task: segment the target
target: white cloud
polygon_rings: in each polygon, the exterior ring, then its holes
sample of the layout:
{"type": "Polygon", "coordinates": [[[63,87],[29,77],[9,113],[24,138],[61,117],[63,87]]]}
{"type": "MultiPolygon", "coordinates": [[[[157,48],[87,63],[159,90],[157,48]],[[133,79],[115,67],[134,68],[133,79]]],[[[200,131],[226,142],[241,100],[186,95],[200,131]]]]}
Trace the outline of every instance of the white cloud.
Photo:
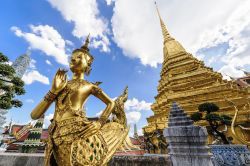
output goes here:
{"type": "Polygon", "coordinates": [[[11,66],[13,63],[14,62],[9,61],[4,63],[7,64],[11,66]]]}
{"type": "Polygon", "coordinates": [[[32,99],[26,99],[25,101],[28,103],[34,103],[34,100],[32,99]]]}
{"type": "Polygon", "coordinates": [[[227,14],[224,20],[220,20],[222,21],[216,25],[215,25],[210,29],[206,29],[201,35],[200,33],[199,39],[196,44],[196,49],[205,48],[210,48],[218,45],[222,43],[228,42],[235,38],[238,38],[241,32],[245,30],[249,26],[250,20],[248,16],[250,14],[250,10],[248,6],[250,5],[250,2],[245,0],[242,1],[236,4],[234,0],[230,0],[228,5],[234,5],[232,10],[227,14]]]}
{"type": "Polygon", "coordinates": [[[125,110],[128,111],[136,111],[149,110],[152,108],[150,107],[152,103],[148,103],[143,100],[141,101],[137,100],[139,99],[134,98],[132,99],[128,99],[125,104],[125,110]]]}
{"type": "Polygon", "coordinates": [[[72,1],[64,0],[48,0],[49,3],[55,8],[59,11],[60,11],[65,20],[74,24],[73,35],[79,38],[83,38],[85,37],[90,33],[92,39],[91,44],[96,48],[101,46],[101,50],[105,52],[109,51],[109,45],[110,43],[108,38],[107,35],[109,32],[107,21],[102,17],[100,16],[97,3],[96,0],[70,0],[72,1]]]}
{"type": "Polygon", "coordinates": [[[36,61],[33,59],[31,59],[29,66],[29,68],[34,70],[35,68],[36,70],[36,65],[35,67],[36,61]]]}
{"type": "Polygon", "coordinates": [[[19,37],[23,38],[29,43],[30,47],[30,49],[39,50],[43,52],[47,55],[53,57],[59,63],[64,65],[68,65],[68,56],[65,51],[65,42],[64,40],[58,32],[52,27],[48,25],[37,25],[39,26],[30,25],[31,33],[27,33],[22,31],[17,27],[11,27],[11,30],[19,37]]]}
{"type": "Polygon", "coordinates": [[[74,46],[73,42],[69,41],[70,40],[65,40],[65,43],[70,46],[74,46]]]}
{"type": "MultiPolygon", "coordinates": [[[[148,103],[143,100],[141,101],[137,100],[139,99],[134,98],[132,99],[128,99],[125,104],[125,110],[128,124],[136,123],[140,120],[141,116],[141,113],[138,111],[146,110],[150,110],[150,105],[153,103],[148,103]]],[[[99,117],[103,111],[101,111],[97,113],[94,115],[99,117]]],[[[111,100],[114,100],[118,97],[116,97],[111,100]]]]}
{"type": "MultiPolygon", "coordinates": [[[[219,1],[213,0],[208,1],[204,0],[197,1],[193,0],[184,1],[178,0],[173,1],[157,0],[159,10],[164,21],[171,35],[181,43],[190,52],[200,59],[205,57],[201,54],[197,54],[197,50],[211,48],[217,46],[225,42],[229,42],[229,47],[226,55],[217,59],[213,58],[208,63],[213,67],[213,61],[215,61],[232,65],[237,64],[236,66],[248,65],[250,61],[250,48],[249,29],[250,2],[246,0],[241,1],[233,0],[223,0],[219,1]]],[[[114,40],[123,51],[126,56],[133,58],[139,58],[144,65],[156,66],[157,63],[162,63],[162,59],[163,55],[162,50],[162,36],[159,21],[153,1],[135,0],[116,0],[114,3],[114,13],[112,19],[112,27],[114,38],[114,40]]],[[[112,2],[107,0],[107,4],[112,2]]]]}
{"type": "Polygon", "coordinates": [[[46,60],[46,64],[47,64],[51,66],[53,64],[48,60],[46,60]]]}
{"type": "Polygon", "coordinates": [[[137,123],[140,119],[141,117],[141,113],[139,112],[134,111],[126,113],[127,121],[128,124],[133,124],[137,123]]]}
{"type": "Polygon", "coordinates": [[[156,64],[162,62],[162,45],[161,38],[162,38],[159,26],[159,21],[156,14],[153,1],[136,0],[125,0],[127,1],[120,0],[115,1],[114,12],[112,19],[112,27],[114,38],[114,40],[119,47],[122,48],[124,54],[131,58],[138,58],[141,60],[142,64],[147,65],[156,66],[156,64]]]}
{"type": "Polygon", "coordinates": [[[230,77],[234,78],[238,78],[243,77],[245,76],[244,72],[235,68],[234,66],[226,65],[224,66],[218,71],[222,73],[224,79],[230,80],[231,79],[230,77]]]}
{"type": "Polygon", "coordinates": [[[142,74],[144,72],[142,70],[138,70],[137,73],[142,74]]]}
{"type": "MultiPolygon", "coordinates": [[[[208,60],[208,65],[213,65],[212,63],[216,64],[218,62],[224,63],[219,70],[223,75],[225,79],[229,79],[228,76],[236,78],[245,76],[243,72],[235,69],[238,67],[245,67],[250,64],[250,16],[249,18],[250,12],[250,1],[246,1],[244,0],[239,3],[235,4],[233,10],[219,23],[213,28],[209,29],[202,33],[193,48],[196,50],[208,49],[207,50],[217,47],[219,49],[224,46],[219,45],[229,45],[226,48],[225,53],[217,57],[213,56],[208,60]]],[[[230,5],[232,5],[234,1],[230,1],[230,5]]]]}
{"type": "MultiPolygon", "coordinates": [[[[35,81],[41,82],[41,83],[49,85],[49,81],[48,77],[45,76],[40,73],[39,74],[39,70],[38,72],[36,66],[36,61],[33,59],[32,58],[29,66],[29,67],[26,71],[22,78],[22,79],[25,83],[25,84],[29,85],[33,83],[35,81]]],[[[28,100],[27,102],[29,102],[28,100]]]]}
{"type": "Polygon", "coordinates": [[[24,84],[28,84],[27,85],[31,84],[35,81],[37,81],[47,85],[49,85],[49,81],[48,77],[45,76],[39,73],[38,71],[34,70],[28,71],[30,70],[26,71],[23,77],[22,76],[22,80],[26,83],[24,84]]]}
{"type": "Polygon", "coordinates": [[[94,115],[98,117],[102,114],[103,110],[100,111],[94,115]]]}
{"type": "Polygon", "coordinates": [[[143,134],[142,128],[141,128],[137,130],[138,135],[140,136],[144,135],[143,134]]]}
{"type": "Polygon", "coordinates": [[[115,3],[115,0],[106,0],[107,5],[111,5],[114,1],[115,3]]]}
{"type": "Polygon", "coordinates": [[[48,128],[48,127],[50,124],[51,123],[50,120],[53,119],[54,114],[50,113],[50,114],[45,116],[44,119],[43,129],[44,128],[48,128]]]}
{"type": "MultiPolygon", "coordinates": [[[[20,119],[19,120],[15,121],[17,120],[12,120],[12,124],[19,125],[26,125],[30,123],[31,125],[35,125],[35,124],[37,120],[30,120],[27,122],[28,121],[24,122],[21,122],[19,121],[20,119]]],[[[6,125],[9,125],[9,122],[6,122],[6,125]]]]}
{"type": "MultiPolygon", "coordinates": [[[[129,136],[132,137],[134,136],[134,124],[130,124],[129,136]]],[[[137,132],[139,136],[142,136],[143,134],[142,128],[138,128],[137,126],[137,132]]]]}

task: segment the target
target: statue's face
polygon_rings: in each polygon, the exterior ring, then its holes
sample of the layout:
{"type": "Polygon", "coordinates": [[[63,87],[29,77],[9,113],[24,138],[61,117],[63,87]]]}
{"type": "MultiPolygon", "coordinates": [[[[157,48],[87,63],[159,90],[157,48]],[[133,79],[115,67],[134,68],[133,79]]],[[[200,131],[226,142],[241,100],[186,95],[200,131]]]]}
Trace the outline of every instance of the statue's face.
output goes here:
{"type": "Polygon", "coordinates": [[[82,52],[76,51],[78,52],[74,52],[72,55],[70,63],[70,70],[74,73],[83,73],[86,69],[88,65],[87,60],[87,55],[86,55],[82,52]]]}

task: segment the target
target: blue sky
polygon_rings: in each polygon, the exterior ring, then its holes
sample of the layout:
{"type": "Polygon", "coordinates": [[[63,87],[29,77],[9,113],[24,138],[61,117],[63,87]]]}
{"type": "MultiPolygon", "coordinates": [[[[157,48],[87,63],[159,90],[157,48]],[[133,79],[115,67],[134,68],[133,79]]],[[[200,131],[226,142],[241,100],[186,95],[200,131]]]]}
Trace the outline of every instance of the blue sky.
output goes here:
{"type": "MultiPolygon", "coordinates": [[[[112,98],[121,94],[125,86],[129,86],[129,99],[126,105],[128,120],[131,124],[136,123],[139,129],[147,124],[146,118],[153,114],[149,105],[154,102],[154,97],[157,93],[157,88],[162,59],[162,37],[158,18],[155,10],[154,1],[148,0],[74,0],[70,1],[64,0],[31,1],[6,0],[1,2],[0,11],[0,51],[9,57],[12,62],[20,55],[30,50],[32,62],[23,79],[26,83],[26,94],[20,97],[24,104],[22,108],[16,109],[11,109],[7,115],[7,121],[12,118],[14,122],[27,123],[30,119],[30,112],[49,90],[54,74],[58,68],[67,68],[67,60],[73,49],[80,47],[88,33],[92,35],[90,52],[95,57],[91,74],[86,79],[90,81],[102,81],[101,88],[112,98]]],[[[205,62],[205,64],[224,74],[226,79],[228,74],[233,77],[239,77],[244,76],[243,72],[237,69],[249,70],[250,56],[249,38],[250,26],[250,15],[249,3],[245,0],[240,1],[232,0],[222,0],[218,2],[216,0],[206,1],[190,0],[186,2],[175,0],[166,1],[158,0],[157,2],[163,19],[173,37],[182,43],[186,50],[205,62]]],[[[91,96],[86,105],[88,116],[95,116],[105,107],[102,103],[91,96]]],[[[46,113],[47,120],[53,114],[54,105],[46,113]]]]}

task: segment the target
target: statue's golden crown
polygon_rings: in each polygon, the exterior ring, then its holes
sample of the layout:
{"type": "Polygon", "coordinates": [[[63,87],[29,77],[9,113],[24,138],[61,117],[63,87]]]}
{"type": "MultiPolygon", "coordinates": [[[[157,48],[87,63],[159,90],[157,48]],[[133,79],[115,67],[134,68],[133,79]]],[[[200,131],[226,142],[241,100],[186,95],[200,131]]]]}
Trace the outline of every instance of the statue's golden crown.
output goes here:
{"type": "Polygon", "coordinates": [[[82,48],[75,49],[73,52],[73,53],[77,51],[80,51],[87,54],[89,59],[88,58],[88,62],[92,63],[94,59],[94,57],[89,53],[89,49],[88,46],[90,41],[89,40],[90,35],[88,35],[83,46],[80,47],[82,48]]]}

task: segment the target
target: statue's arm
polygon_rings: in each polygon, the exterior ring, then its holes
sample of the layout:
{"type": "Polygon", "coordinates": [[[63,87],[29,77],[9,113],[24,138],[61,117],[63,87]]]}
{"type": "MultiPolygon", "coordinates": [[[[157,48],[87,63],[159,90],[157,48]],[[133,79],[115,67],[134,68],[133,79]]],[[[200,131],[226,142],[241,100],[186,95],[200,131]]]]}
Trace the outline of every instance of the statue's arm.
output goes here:
{"type": "Polygon", "coordinates": [[[38,119],[44,114],[51,104],[55,99],[57,96],[57,95],[50,91],[46,94],[46,95],[42,101],[40,101],[38,105],[32,110],[31,114],[31,118],[35,120],[38,119]]]}
{"type": "Polygon", "coordinates": [[[51,104],[55,99],[58,96],[59,92],[63,90],[67,83],[67,75],[65,73],[68,71],[59,69],[56,74],[53,80],[52,86],[51,90],[47,93],[43,100],[32,110],[31,114],[31,118],[33,119],[37,119],[41,117],[44,114],[51,104]]]}
{"type": "Polygon", "coordinates": [[[103,111],[99,119],[99,120],[101,124],[101,125],[105,124],[105,123],[108,119],[108,118],[112,112],[112,111],[114,108],[115,104],[113,100],[106,94],[96,85],[93,85],[92,90],[92,94],[98,98],[103,102],[106,104],[106,108],[103,111]]]}

